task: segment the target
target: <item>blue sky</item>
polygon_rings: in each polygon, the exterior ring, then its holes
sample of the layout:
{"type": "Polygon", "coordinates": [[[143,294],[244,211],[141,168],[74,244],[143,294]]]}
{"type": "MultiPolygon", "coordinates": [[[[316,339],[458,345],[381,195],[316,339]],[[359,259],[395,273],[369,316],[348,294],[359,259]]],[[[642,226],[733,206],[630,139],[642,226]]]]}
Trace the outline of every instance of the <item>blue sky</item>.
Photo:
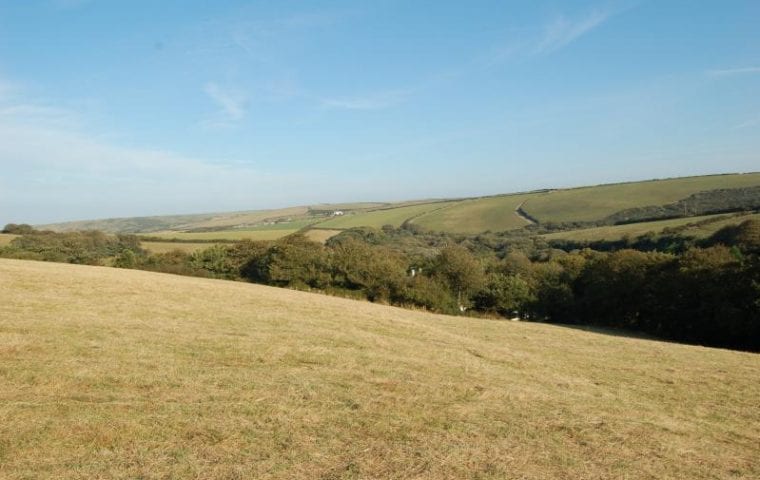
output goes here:
{"type": "Polygon", "coordinates": [[[42,222],[91,218],[254,209],[329,202],[463,196],[718,172],[760,171],[760,1],[665,0],[555,1],[232,1],[0,0],[0,222],[42,222]]]}

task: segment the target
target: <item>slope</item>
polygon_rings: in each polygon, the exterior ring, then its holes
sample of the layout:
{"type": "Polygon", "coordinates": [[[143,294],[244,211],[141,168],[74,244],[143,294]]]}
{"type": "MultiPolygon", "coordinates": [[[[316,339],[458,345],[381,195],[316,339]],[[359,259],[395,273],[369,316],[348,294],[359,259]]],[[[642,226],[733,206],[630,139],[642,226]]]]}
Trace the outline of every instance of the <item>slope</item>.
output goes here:
{"type": "Polygon", "coordinates": [[[0,260],[0,471],[4,478],[542,478],[755,478],[759,477],[760,397],[760,355],[671,344],[546,325],[441,316],[306,293],[246,284],[96,267],[0,260]]]}

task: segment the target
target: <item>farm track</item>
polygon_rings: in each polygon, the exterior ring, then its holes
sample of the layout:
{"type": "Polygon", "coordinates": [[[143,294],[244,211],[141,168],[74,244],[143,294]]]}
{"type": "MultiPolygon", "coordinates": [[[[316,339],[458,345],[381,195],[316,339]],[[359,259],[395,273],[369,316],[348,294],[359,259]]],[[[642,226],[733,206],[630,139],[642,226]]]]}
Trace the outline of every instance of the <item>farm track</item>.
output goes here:
{"type": "Polygon", "coordinates": [[[523,220],[528,224],[532,225],[538,223],[529,215],[523,210],[523,206],[527,200],[525,200],[518,205],[515,209],[515,214],[523,220]]]}

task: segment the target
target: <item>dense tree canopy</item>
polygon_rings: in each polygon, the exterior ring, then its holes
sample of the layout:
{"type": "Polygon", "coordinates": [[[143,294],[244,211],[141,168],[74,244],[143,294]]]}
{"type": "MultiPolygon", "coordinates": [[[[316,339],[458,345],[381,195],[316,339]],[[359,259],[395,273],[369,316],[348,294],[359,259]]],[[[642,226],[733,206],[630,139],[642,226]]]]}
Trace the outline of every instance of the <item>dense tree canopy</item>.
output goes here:
{"type": "Polygon", "coordinates": [[[466,306],[471,313],[541,321],[625,328],[681,341],[760,350],[760,221],[749,221],[722,229],[706,240],[687,239],[669,234],[598,244],[593,248],[560,250],[541,239],[519,234],[483,234],[472,236],[456,236],[426,232],[418,228],[355,229],[344,232],[322,245],[297,234],[272,242],[245,241],[211,246],[191,254],[179,251],[151,255],[141,248],[139,239],[131,235],[113,236],[94,231],[65,233],[28,231],[0,250],[1,256],[64,262],[98,264],[228,279],[241,279],[283,287],[311,289],[387,303],[458,314],[466,306]]]}

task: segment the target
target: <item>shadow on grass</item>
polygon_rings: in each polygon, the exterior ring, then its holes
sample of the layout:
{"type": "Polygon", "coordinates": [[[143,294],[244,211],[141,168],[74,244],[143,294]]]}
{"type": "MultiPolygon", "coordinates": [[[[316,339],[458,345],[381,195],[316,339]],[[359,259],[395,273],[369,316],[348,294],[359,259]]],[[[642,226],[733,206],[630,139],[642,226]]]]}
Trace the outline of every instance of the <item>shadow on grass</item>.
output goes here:
{"type": "Polygon", "coordinates": [[[685,343],[683,342],[678,342],[662,337],[657,336],[643,332],[612,327],[573,324],[553,323],[548,323],[548,324],[560,327],[593,333],[612,336],[657,341],[671,343],[685,343]]]}

